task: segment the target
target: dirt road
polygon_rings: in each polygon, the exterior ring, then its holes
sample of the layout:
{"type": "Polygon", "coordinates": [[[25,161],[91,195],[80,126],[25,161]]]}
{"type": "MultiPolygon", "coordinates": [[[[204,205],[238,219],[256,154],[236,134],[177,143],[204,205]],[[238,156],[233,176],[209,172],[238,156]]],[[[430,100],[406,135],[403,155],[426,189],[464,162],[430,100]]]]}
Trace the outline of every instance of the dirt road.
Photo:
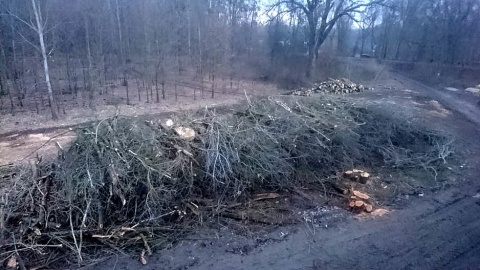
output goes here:
{"type": "Polygon", "coordinates": [[[138,258],[115,258],[88,269],[268,269],[480,269],[480,180],[480,107],[476,106],[476,100],[459,96],[426,86],[402,76],[395,76],[394,81],[377,83],[377,91],[367,94],[359,95],[359,99],[366,99],[390,103],[399,103],[423,109],[415,113],[431,113],[436,118],[428,118],[427,123],[447,130],[456,135],[459,145],[458,154],[467,157],[463,164],[451,169],[459,172],[452,187],[446,186],[416,194],[404,194],[399,197],[402,206],[389,212],[381,217],[353,217],[343,210],[334,208],[325,208],[317,213],[316,222],[307,221],[302,225],[277,228],[268,232],[238,235],[226,228],[215,231],[199,231],[173,248],[157,253],[150,258],[147,266],[141,268],[138,258]],[[382,83],[390,86],[382,88],[382,83]]]}
{"type": "MultiPolygon", "coordinates": [[[[383,217],[360,221],[351,219],[329,228],[322,226],[314,231],[309,224],[295,228],[281,228],[266,238],[266,243],[257,247],[253,246],[243,239],[235,240],[229,235],[202,241],[186,241],[175,248],[162,253],[152,260],[148,269],[321,269],[480,269],[480,229],[479,198],[473,198],[476,192],[470,191],[452,190],[435,194],[426,194],[427,198],[414,200],[408,209],[394,211],[383,217]],[[231,254],[232,246],[246,250],[247,254],[231,254]],[[281,233],[291,233],[284,239],[279,241],[281,233]],[[248,253],[249,247],[254,249],[248,253]],[[243,246],[238,243],[243,241],[243,246]]],[[[130,269],[141,266],[140,264],[119,260],[115,269],[130,269]]],[[[107,264],[96,269],[111,269],[116,264],[107,264]]]]}

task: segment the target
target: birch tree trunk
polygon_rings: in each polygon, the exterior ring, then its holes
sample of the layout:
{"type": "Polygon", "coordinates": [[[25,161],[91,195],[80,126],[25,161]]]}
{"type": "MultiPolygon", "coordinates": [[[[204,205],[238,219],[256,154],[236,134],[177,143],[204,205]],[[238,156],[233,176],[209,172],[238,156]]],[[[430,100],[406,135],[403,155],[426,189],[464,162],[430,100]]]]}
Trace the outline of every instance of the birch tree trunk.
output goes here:
{"type": "Polygon", "coordinates": [[[47,85],[49,104],[51,111],[53,120],[57,120],[58,116],[55,107],[55,103],[52,89],[50,79],[48,62],[48,58],[44,41],[44,29],[43,20],[40,8],[36,4],[35,0],[31,0],[32,5],[36,21],[36,25],[37,25],[36,29],[39,37],[41,53],[42,53],[43,63],[44,67],[45,79],[47,85]]]}
{"type": "Polygon", "coordinates": [[[123,43],[122,26],[120,16],[120,9],[118,0],[115,1],[116,5],[116,15],[118,31],[119,39],[120,52],[121,62],[120,60],[122,66],[123,65],[125,64],[124,52],[123,47],[123,43]]]}
{"type": "Polygon", "coordinates": [[[95,110],[94,92],[92,72],[93,72],[92,55],[91,51],[90,38],[90,27],[89,18],[86,14],[84,18],[85,22],[86,40],[87,49],[88,69],[87,76],[88,82],[87,86],[89,93],[89,104],[90,108],[95,110]]]}

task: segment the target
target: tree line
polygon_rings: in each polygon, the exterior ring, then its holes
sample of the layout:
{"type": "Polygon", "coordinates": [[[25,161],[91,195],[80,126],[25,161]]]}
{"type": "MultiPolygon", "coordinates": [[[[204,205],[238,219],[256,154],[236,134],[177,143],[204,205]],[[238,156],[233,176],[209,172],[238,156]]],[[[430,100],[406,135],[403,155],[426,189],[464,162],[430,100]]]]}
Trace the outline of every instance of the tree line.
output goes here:
{"type": "Polygon", "coordinates": [[[370,7],[362,16],[362,24],[367,26],[362,29],[363,41],[370,37],[369,42],[376,58],[412,61],[439,62],[465,65],[474,64],[478,65],[480,61],[480,49],[477,45],[480,40],[480,1],[476,0],[390,0],[385,2],[385,5],[376,9],[370,7]]]}
{"type": "Polygon", "coordinates": [[[145,88],[147,102],[156,102],[165,97],[165,82],[173,77],[187,77],[202,84],[205,79],[212,81],[217,77],[239,79],[251,74],[250,79],[278,79],[280,73],[308,80],[314,79],[318,71],[319,53],[328,48],[330,54],[340,56],[369,55],[376,58],[409,61],[440,62],[451,64],[474,65],[480,62],[480,33],[479,28],[480,8],[478,0],[275,0],[268,1],[250,0],[0,0],[0,96],[7,97],[12,114],[28,97],[45,98],[54,120],[62,110],[57,103],[59,96],[67,93],[74,96],[79,93],[88,94],[91,108],[95,107],[95,97],[109,93],[109,82],[120,80],[127,89],[127,104],[134,98],[128,91],[129,82],[145,88]]]}

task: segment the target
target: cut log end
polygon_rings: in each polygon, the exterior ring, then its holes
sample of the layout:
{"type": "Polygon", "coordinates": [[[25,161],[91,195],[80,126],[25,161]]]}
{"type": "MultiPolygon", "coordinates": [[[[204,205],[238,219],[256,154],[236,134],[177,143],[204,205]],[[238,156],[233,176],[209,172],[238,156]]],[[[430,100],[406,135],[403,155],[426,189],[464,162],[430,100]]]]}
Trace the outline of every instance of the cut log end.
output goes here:
{"type": "Polygon", "coordinates": [[[365,211],[369,213],[371,213],[373,210],[373,206],[370,204],[365,204],[365,211]]]}
{"type": "Polygon", "coordinates": [[[360,207],[364,206],[364,202],[362,201],[355,201],[354,203],[355,207],[360,207]]]}
{"type": "Polygon", "coordinates": [[[364,200],[368,200],[370,197],[366,194],[356,190],[354,190],[353,193],[353,195],[359,198],[364,200]]]}

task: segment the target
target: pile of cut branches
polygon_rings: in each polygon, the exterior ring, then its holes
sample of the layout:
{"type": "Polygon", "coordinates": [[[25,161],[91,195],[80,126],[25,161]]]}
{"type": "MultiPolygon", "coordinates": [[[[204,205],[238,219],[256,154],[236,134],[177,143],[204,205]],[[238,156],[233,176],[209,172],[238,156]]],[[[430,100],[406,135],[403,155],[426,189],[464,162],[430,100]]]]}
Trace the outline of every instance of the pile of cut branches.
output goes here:
{"type": "Polygon", "coordinates": [[[263,99],[248,103],[244,109],[228,115],[219,115],[212,109],[189,115],[177,115],[173,120],[145,121],[119,117],[104,120],[81,129],[71,148],[52,164],[31,164],[17,167],[13,173],[3,174],[13,186],[3,189],[1,211],[2,240],[0,261],[5,261],[13,256],[30,259],[27,266],[36,266],[36,261],[47,262],[53,253],[79,262],[93,258],[96,248],[104,246],[119,250],[135,247],[148,252],[171,241],[209,217],[220,215],[228,205],[244,200],[258,192],[282,192],[301,185],[314,184],[319,179],[302,179],[294,176],[299,172],[311,171],[326,177],[357,165],[372,167],[390,165],[396,168],[405,168],[415,166],[433,167],[442,166],[450,154],[450,139],[446,136],[410,123],[403,119],[388,115],[384,112],[355,107],[351,100],[328,97],[309,99],[284,97],[263,99]]]}
{"type": "Polygon", "coordinates": [[[370,90],[370,88],[364,86],[359,84],[354,83],[348,79],[344,78],[339,79],[329,79],[325,81],[319,83],[315,83],[313,87],[305,89],[304,88],[298,89],[288,93],[287,95],[300,96],[310,96],[315,93],[345,94],[358,92],[362,92],[366,90],[370,90]]]}

